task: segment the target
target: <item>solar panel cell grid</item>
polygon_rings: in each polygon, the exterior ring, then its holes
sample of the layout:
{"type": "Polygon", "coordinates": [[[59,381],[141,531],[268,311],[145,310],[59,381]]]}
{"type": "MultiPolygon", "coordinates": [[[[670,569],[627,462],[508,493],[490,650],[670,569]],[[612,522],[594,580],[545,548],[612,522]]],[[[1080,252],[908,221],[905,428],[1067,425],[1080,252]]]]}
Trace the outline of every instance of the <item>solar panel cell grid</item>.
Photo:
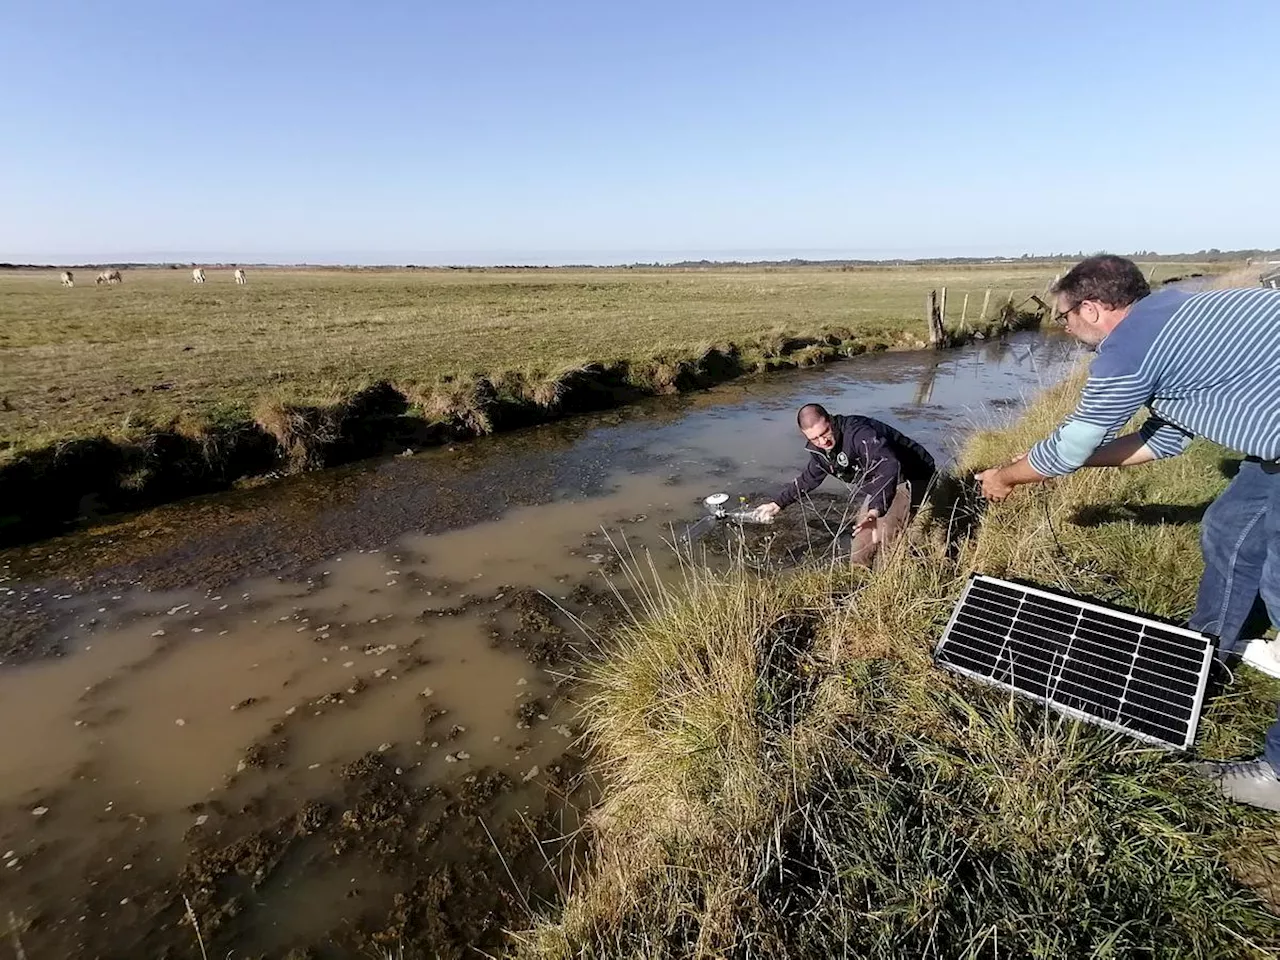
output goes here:
{"type": "Polygon", "coordinates": [[[935,661],[945,668],[1044,702],[1054,709],[1155,742],[1186,748],[1193,740],[1207,677],[1213,643],[1203,635],[991,577],[972,578],[935,653],[935,661]]]}

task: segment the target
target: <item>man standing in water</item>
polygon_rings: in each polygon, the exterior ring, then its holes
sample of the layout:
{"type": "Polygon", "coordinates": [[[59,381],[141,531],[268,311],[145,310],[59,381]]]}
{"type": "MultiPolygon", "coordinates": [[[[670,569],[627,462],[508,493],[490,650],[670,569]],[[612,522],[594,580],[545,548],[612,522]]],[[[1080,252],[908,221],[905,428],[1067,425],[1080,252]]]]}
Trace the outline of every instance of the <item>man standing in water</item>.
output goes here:
{"type": "Polygon", "coordinates": [[[932,456],[923,447],[889,425],[869,417],[853,415],[830,415],[824,407],[813,402],[800,407],[796,421],[807,442],[810,457],[803,472],[783,489],[775,499],[756,508],[758,517],[768,521],[803,495],[813,492],[830,474],[850,485],[860,508],[855,523],[850,560],[856,564],[869,564],[878,549],[893,541],[901,531],[913,506],[918,506],[936,470],[932,456]]]}
{"type": "MultiPolygon", "coordinates": [[[[1241,648],[1244,625],[1260,593],[1273,623],[1280,624],[1280,292],[1259,288],[1187,293],[1170,289],[1152,295],[1138,266],[1119,256],[1095,256],[1082,261],[1054,285],[1059,317],[1073,336],[1098,350],[1077,407],[1055,432],[1015,461],[977,474],[987,499],[1002,500],[1018,485],[1039,482],[1086,467],[1128,467],[1179,454],[1198,435],[1246,455],[1236,477],[1202,517],[1201,542],[1205,566],[1190,627],[1219,637],[1219,657],[1224,660],[1241,651],[1245,662],[1273,676],[1280,676],[1280,658],[1275,641],[1251,640],[1241,648]],[[1145,405],[1152,413],[1139,430],[1111,439],[1145,405]]],[[[1263,757],[1244,763],[1199,763],[1198,771],[1215,780],[1228,798],[1280,811],[1280,720],[1267,731],[1263,757]]]]}

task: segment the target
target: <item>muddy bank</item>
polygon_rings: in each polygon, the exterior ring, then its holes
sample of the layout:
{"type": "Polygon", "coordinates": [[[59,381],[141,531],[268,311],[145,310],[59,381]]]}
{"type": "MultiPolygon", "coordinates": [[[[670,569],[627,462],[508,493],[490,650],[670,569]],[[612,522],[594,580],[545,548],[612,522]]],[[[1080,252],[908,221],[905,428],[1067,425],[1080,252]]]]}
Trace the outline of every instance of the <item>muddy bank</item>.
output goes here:
{"type": "MultiPolygon", "coordinates": [[[[384,454],[413,451],[548,422],[572,415],[615,408],[644,398],[701,389],[746,375],[809,367],[874,351],[923,348],[924,342],[865,342],[846,329],[827,329],[815,334],[782,334],[759,343],[714,345],[697,356],[657,357],[645,363],[597,362],[559,373],[529,375],[513,371],[440,381],[431,389],[381,382],[329,405],[302,405],[263,400],[249,419],[223,423],[180,423],[136,429],[128,437],[84,437],[19,454],[0,466],[0,545],[31,542],[83,521],[228,488],[243,481],[320,469],[384,454]]],[[[1006,316],[952,337],[951,346],[1038,325],[1040,314],[1011,312],[1006,316]]]]}
{"type": "MultiPolygon", "coordinates": [[[[38,741],[10,739],[0,750],[0,897],[13,919],[4,924],[32,956],[185,957],[197,954],[195,924],[211,956],[348,957],[383,948],[442,958],[501,951],[505,933],[557,898],[574,864],[579,815],[592,801],[571,706],[564,703],[586,633],[605,631],[621,613],[599,582],[564,583],[555,602],[534,587],[458,582],[437,576],[442,560],[406,547],[342,555],[300,581],[244,581],[226,596],[205,591],[99,596],[100,614],[76,633],[76,655],[0,675],[0,718],[9,729],[41,730],[38,741]]],[[[466,531],[442,551],[466,548],[466,531]]]]}

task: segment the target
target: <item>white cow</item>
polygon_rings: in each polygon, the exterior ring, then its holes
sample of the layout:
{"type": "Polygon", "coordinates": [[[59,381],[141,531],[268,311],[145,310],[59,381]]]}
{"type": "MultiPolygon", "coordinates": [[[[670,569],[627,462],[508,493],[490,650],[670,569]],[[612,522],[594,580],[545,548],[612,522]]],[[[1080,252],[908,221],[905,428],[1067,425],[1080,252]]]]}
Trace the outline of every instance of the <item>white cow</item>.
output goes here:
{"type": "Polygon", "coordinates": [[[61,284],[65,287],[74,287],[74,276],[71,270],[66,270],[61,273],[61,284]]]}
{"type": "Polygon", "coordinates": [[[242,269],[237,268],[234,273],[234,277],[236,284],[243,285],[247,283],[247,279],[245,271],[242,269]]]}
{"type": "Polygon", "coordinates": [[[194,268],[192,271],[192,278],[194,283],[202,284],[205,283],[205,274],[202,268],[194,268]]]}
{"type": "Polygon", "coordinates": [[[111,269],[100,273],[95,280],[95,284],[111,284],[122,283],[122,277],[121,272],[117,269],[111,269]]]}

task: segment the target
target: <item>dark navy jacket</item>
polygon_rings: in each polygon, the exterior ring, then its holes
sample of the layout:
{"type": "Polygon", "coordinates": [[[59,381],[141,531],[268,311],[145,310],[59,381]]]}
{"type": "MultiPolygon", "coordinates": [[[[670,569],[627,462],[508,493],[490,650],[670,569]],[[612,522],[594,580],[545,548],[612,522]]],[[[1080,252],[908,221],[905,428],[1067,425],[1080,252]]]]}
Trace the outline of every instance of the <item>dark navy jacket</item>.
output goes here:
{"type": "Polygon", "coordinates": [[[855,487],[854,498],[859,501],[867,497],[867,508],[886,514],[900,482],[911,482],[914,497],[918,497],[933,476],[936,468],[933,458],[925,448],[889,425],[873,418],[856,415],[832,415],[836,443],[829,452],[820,450],[811,443],[805,444],[810,456],[804,471],[781,491],[774,501],[784,508],[795,502],[800,495],[811,493],[831,474],[855,487]]]}

